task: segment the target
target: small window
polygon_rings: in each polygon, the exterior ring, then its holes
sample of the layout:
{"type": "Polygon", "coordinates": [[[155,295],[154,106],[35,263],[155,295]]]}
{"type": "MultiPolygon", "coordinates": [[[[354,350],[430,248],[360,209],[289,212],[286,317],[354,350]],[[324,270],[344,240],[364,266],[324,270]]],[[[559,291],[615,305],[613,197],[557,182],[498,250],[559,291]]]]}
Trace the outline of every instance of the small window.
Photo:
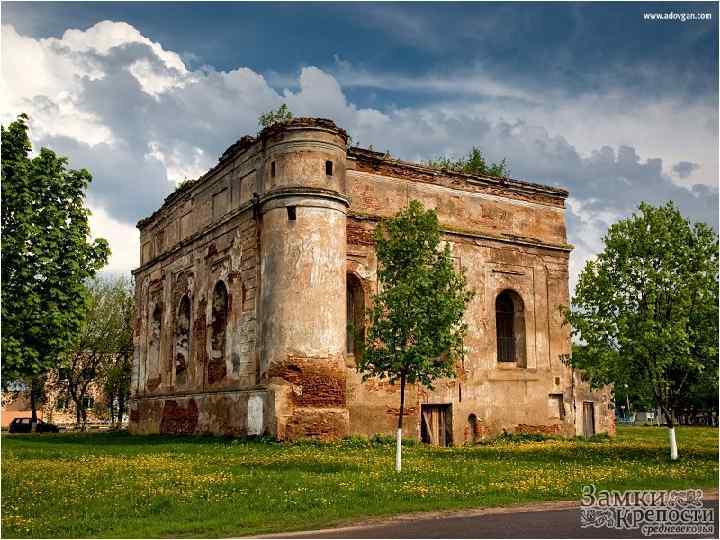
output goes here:
{"type": "Polygon", "coordinates": [[[325,171],[327,176],[332,176],[333,174],[333,162],[328,160],[328,161],[325,162],[325,171]]]}
{"type": "Polygon", "coordinates": [[[288,206],[287,208],[288,220],[291,221],[295,221],[296,219],[296,207],[294,206],[288,206]]]}
{"type": "Polygon", "coordinates": [[[89,397],[83,397],[81,405],[83,409],[89,409],[93,407],[94,403],[94,402],[93,398],[89,397]]]}
{"type": "Polygon", "coordinates": [[[276,173],[276,165],[274,161],[272,161],[271,164],[271,177],[275,177],[276,173]]]}
{"type": "Polygon", "coordinates": [[[61,411],[65,410],[66,408],[66,400],[62,399],[59,399],[56,404],[56,410],[61,411]]]}

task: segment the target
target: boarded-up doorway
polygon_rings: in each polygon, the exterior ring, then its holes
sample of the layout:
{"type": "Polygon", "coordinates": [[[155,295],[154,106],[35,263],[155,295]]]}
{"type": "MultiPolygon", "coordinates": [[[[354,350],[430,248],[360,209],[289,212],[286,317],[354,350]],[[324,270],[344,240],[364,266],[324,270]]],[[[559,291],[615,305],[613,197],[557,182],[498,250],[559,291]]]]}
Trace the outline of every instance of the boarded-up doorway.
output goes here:
{"type": "Polygon", "coordinates": [[[595,423],[594,406],[593,402],[583,402],[583,433],[584,437],[591,437],[595,435],[595,423]]]}
{"type": "Polygon", "coordinates": [[[421,440],[425,443],[435,446],[452,446],[452,412],[451,405],[447,404],[438,405],[435,404],[431,405],[421,405],[421,440]]]}

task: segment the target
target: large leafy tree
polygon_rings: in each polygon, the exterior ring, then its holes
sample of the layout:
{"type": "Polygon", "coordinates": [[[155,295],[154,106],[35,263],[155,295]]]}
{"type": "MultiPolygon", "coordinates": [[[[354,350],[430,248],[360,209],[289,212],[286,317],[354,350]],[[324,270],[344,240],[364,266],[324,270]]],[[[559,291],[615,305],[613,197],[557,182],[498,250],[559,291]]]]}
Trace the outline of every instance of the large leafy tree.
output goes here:
{"type": "Polygon", "coordinates": [[[588,262],[580,276],[571,308],[566,311],[566,317],[584,346],[577,348],[571,362],[584,370],[594,385],[613,384],[632,387],[637,395],[648,396],[662,412],[668,424],[672,459],[677,459],[674,415],[686,406],[698,388],[710,389],[717,401],[718,374],[718,237],[708,226],[702,223],[690,224],[671,203],[656,208],[643,202],[636,214],[611,226],[604,240],[604,249],[596,259],[588,262]]]}
{"type": "Polygon", "coordinates": [[[401,469],[401,446],[405,391],[405,385],[418,383],[431,388],[436,377],[454,377],[456,364],[462,349],[462,338],[466,329],[462,316],[474,293],[467,290],[464,272],[454,270],[449,243],[441,248],[441,232],[435,210],[426,210],[420,202],[414,200],[395,217],[382,222],[376,227],[375,236],[380,287],[368,312],[371,324],[366,335],[357,367],[365,378],[377,377],[400,383],[400,411],[398,419],[396,469],[401,469]]]}
{"type": "MultiPolygon", "coordinates": [[[[122,410],[127,395],[130,359],[133,347],[132,336],[132,323],[133,297],[129,281],[125,277],[92,279],[87,286],[89,294],[86,312],[81,325],[70,347],[63,355],[60,363],[59,378],[69,396],[75,404],[76,416],[76,423],[84,427],[86,423],[86,411],[83,404],[93,383],[100,384],[109,395],[111,409],[116,398],[122,410]]],[[[121,419],[123,411],[118,411],[121,419]]]]}
{"type": "MultiPolygon", "coordinates": [[[[65,350],[79,329],[85,309],[86,296],[84,282],[108,261],[109,247],[104,239],[89,240],[88,211],[85,205],[85,191],[92,177],[87,170],[68,169],[66,159],[45,148],[32,158],[26,115],[22,115],[6,128],[2,126],[2,360],[4,381],[31,379],[33,388],[38,386],[38,377],[57,364],[60,353],[65,350]]],[[[35,391],[32,395],[32,422],[36,422],[35,391]]]]}

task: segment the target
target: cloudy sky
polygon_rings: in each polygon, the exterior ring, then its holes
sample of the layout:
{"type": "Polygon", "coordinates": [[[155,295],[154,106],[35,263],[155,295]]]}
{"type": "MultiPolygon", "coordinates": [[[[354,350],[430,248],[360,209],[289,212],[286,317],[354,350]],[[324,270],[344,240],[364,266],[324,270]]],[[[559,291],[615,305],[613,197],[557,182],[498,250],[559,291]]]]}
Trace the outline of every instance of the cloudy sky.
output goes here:
{"type": "Polygon", "coordinates": [[[478,144],[492,160],[507,158],[512,177],[567,187],[569,240],[576,246],[572,260],[573,282],[584,261],[601,247],[601,238],[610,223],[633,212],[642,200],[658,204],[672,199],[688,217],[718,226],[718,9],[716,3],[470,3],[464,4],[354,3],[350,4],[38,3],[3,3],[1,117],[4,125],[22,111],[31,115],[32,142],[69,156],[74,167],[87,167],[95,177],[88,194],[94,234],[108,238],[114,251],[108,270],[122,273],[138,265],[139,253],[136,221],[154,211],[179,180],[197,177],[215,163],[223,150],[242,135],[256,133],[258,115],[285,102],[295,114],[330,117],[350,132],[356,142],[413,161],[445,154],[459,156],[478,144]],[[648,21],[643,13],[711,13],[711,21],[648,21]]]}

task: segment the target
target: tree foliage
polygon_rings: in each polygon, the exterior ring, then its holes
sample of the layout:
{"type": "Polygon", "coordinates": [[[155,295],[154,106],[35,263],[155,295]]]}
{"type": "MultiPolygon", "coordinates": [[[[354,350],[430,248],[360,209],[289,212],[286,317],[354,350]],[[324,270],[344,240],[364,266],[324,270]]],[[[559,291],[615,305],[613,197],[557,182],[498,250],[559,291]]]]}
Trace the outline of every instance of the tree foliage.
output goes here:
{"type": "Polygon", "coordinates": [[[282,104],[278,109],[269,111],[260,115],[258,121],[259,127],[262,129],[269,127],[275,124],[287,122],[293,118],[293,114],[288,108],[286,104],[282,104]]]}
{"type": "Polygon", "coordinates": [[[505,159],[497,163],[488,163],[479,148],[473,146],[467,156],[454,160],[446,156],[440,156],[427,162],[428,166],[438,169],[471,174],[485,175],[499,177],[507,177],[510,173],[505,159]]]}
{"type": "Polygon", "coordinates": [[[60,353],[66,349],[80,328],[85,310],[86,296],[84,282],[106,263],[110,250],[104,238],[89,242],[88,211],[84,203],[85,191],[92,177],[87,170],[75,170],[67,168],[67,158],[58,156],[49,149],[42,148],[37,156],[30,158],[31,144],[28,136],[27,115],[22,115],[6,128],[2,127],[2,347],[3,375],[6,380],[37,377],[57,363],[60,353]]]}
{"type": "Polygon", "coordinates": [[[379,266],[378,273],[381,289],[374,297],[369,314],[371,323],[358,367],[366,375],[386,378],[393,382],[404,376],[406,381],[431,387],[435,378],[453,376],[455,363],[462,350],[462,340],[466,327],[462,320],[465,309],[474,294],[466,289],[466,280],[463,272],[454,270],[449,243],[440,248],[440,228],[435,210],[425,210],[419,201],[411,201],[408,207],[393,218],[381,222],[375,230],[376,248],[379,266]]]}
{"type": "Polygon", "coordinates": [[[577,367],[582,368],[595,387],[611,383],[631,387],[635,395],[649,399],[662,411],[671,428],[674,415],[685,407],[701,389],[718,399],[718,236],[705,224],[687,222],[671,202],[659,208],[643,203],[638,214],[612,225],[604,239],[605,248],[595,260],[589,261],[580,275],[572,305],[564,314],[584,346],[576,348],[571,361],[577,367]]]}
{"type": "Polygon", "coordinates": [[[134,305],[130,282],[124,277],[116,278],[95,278],[88,283],[88,307],[81,326],[71,346],[63,356],[60,372],[60,379],[65,386],[68,397],[75,403],[77,424],[86,423],[85,411],[82,405],[91,384],[97,382],[115,398],[126,400],[130,371],[128,367],[131,361],[133,347],[132,320],[134,305]]]}
{"type": "Polygon", "coordinates": [[[441,234],[436,211],[424,209],[420,202],[414,200],[395,217],[382,222],[376,227],[375,236],[380,288],[368,313],[371,322],[356,366],[365,379],[372,377],[386,378],[391,382],[400,381],[400,412],[398,420],[398,439],[396,469],[400,470],[400,441],[404,408],[405,383],[419,383],[431,388],[436,377],[454,377],[456,363],[462,351],[463,337],[466,327],[462,317],[473,293],[467,290],[464,272],[454,270],[449,244],[441,247],[441,234]]]}

